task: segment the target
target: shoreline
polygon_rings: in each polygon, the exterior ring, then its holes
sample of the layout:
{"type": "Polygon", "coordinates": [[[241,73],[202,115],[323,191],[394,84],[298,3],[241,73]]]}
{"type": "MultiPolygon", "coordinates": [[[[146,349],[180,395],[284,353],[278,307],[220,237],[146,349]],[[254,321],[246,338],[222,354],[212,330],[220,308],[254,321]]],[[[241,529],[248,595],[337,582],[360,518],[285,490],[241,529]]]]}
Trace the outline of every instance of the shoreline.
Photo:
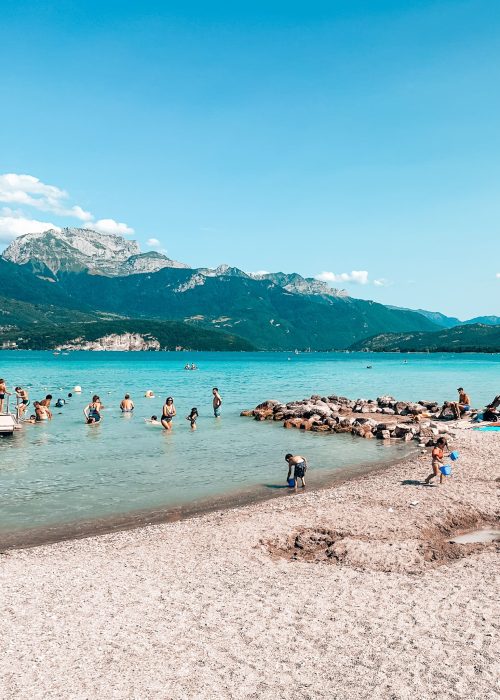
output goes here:
{"type": "MultiPolygon", "coordinates": [[[[19,530],[0,530],[0,553],[12,550],[28,549],[67,541],[78,540],[125,531],[130,531],[150,526],[199,518],[210,513],[227,511],[294,496],[293,491],[284,484],[259,485],[220,495],[198,499],[174,506],[159,506],[125,513],[75,521],[64,522],[19,530]]],[[[320,470],[313,475],[318,482],[306,489],[306,494],[319,492],[384,471],[418,454],[419,450],[416,446],[403,457],[398,457],[371,465],[350,466],[322,475],[320,470]]]]}
{"type": "Polygon", "coordinates": [[[462,428],[452,446],[461,452],[452,477],[441,487],[424,487],[421,482],[431,467],[428,453],[321,490],[310,491],[192,518],[27,549],[10,550],[0,557],[2,596],[0,604],[0,687],[2,696],[23,700],[33,697],[33,689],[43,698],[192,698],[226,700],[272,699],[357,700],[431,700],[471,698],[494,700],[498,697],[499,619],[500,542],[452,545],[449,540],[455,533],[490,523],[498,527],[498,435],[462,428]]]}

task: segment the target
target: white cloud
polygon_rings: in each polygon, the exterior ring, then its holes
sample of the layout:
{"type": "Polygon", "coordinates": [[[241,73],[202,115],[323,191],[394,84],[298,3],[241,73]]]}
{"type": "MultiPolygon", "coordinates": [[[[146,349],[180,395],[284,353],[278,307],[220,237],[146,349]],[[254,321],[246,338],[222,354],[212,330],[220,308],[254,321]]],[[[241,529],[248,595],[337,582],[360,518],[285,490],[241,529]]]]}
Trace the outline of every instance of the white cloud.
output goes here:
{"type": "Polygon", "coordinates": [[[343,283],[347,282],[364,285],[368,284],[368,271],[360,271],[354,270],[349,273],[341,273],[337,274],[332,272],[322,272],[316,276],[316,279],[325,282],[336,283],[340,282],[343,283]]]}
{"type": "Polygon", "coordinates": [[[496,273],[496,278],[499,279],[500,279],[500,272],[498,273],[496,273]]]}
{"type": "Polygon", "coordinates": [[[79,206],[75,205],[69,210],[66,215],[75,217],[83,221],[90,221],[93,219],[93,215],[91,213],[84,210],[79,206]]]}
{"type": "Polygon", "coordinates": [[[390,281],[384,278],[379,278],[381,279],[375,279],[373,283],[375,286],[382,287],[386,287],[391,285],[390,281]]]}
{"type": "Polygon", "coordinates": [[[61,216],[70,216],[85,221],[91,220],[94,216],[77,205],[68,208],[65,203],[69,196],[66,191],[52,185],[47,185],[34,176],[23,174],[7,173],[0,176],[0,201],[11,204],[18,204],[33,207],[41,211],[48,211],[61,216]]]}
{"type": "Polygon", "coordinates": [[[93,229],[101,232],[107,234],[123,235],[128,234],[133,234],[135,230],[127,225],[128,224],[118,222],[113,219],[101,219],[97,221],[90,223],[89,226],[93,229]]]}
{"type": "Polygon", "coordinates": [[[9,243],[17,237],[24,234],[34,232],[42,232],[51,229],[59,230],[61,229],[51,222],[42,221],[35,219],[30,219],[23,216],[19,212],[13,211],[7,208],[3,208],[0,212],[0,243],[9,243]]]}
{"type": "Polygon", "coordinates": [[[157,247],[160,245],[160,241],[156,238],[149,238],[146,242],[148,246],[153,247],[157,247]]]}
{"type": "MultiPolygon", "coordinates": [[[[87,228],[93,228],[106,234],[131,234],[135,231],[125,223],[118,222],[113,219],[103,219],[93,222],[94,215],[77,204],[72,205],[68,202],[70,198],[68,192],[56,186],[46,184],[36,177],[26,174],[6,173],[0,175],[0,202],[19,205],[36,209],[43,212],[50,212],[60,217],[76,219],[85,223],[87,228]]],[[[12,212],[3,210],[2,214],[2,232],[3,240],[11,240],[22,233],[37,232],[53,228],[60,229],[52,223],[40,221],[27,216],[24,211],[12,212]]]]}

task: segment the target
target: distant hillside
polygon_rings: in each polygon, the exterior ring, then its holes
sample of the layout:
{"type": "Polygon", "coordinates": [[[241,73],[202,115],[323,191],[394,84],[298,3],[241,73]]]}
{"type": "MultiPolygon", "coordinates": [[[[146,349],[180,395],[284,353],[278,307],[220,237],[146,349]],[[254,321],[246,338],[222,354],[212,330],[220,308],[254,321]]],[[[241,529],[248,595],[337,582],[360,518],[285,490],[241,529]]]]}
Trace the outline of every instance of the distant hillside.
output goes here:
{"type": "Polygon", "coordinates": [[[0,341],[6,344],[15,343],[19,349],[45,350],[72,343],[79,345],[107,337],[125,334],[135,334],[141,336],[146,340],[153,340],[158,349],[174,350],[178,347],[193,350],[220,351],[251,351],[256,349],[251,343],[234,335],[192,326],[182,322],[139,319],[117,319],[67,323],[59,325],[32,324],[20,329],[3,330],[0,341]]]}
{"type": "Polygon", "coordinates": [[[468,325],[478,324],[491,325],[500,325],[500,317],[492,315],[493,316],[484,316],[476,317],[472,319],[462,322],[468,325]]]}
{"type": "MultiPolygon", "coordinates": [[[[496,315],[474,317],[474,318],[462,321],[456,317],[450,317],[440,312],[430,311],[422,309],[416,309],[415,312],[419,313],[439,326],[443,328],[451,328],[458,325],[473,325],[477,324],[492,325],[500,325],[500,316],[494,316],[496,315]]],[[[402,309],[403,307],[390,306],[389,308],[396,309],[402,309]]],[[[408,311],[412,309],[404,309],[408,311]]]]}
{"type": "MultiPolygon", "coordinates": [[[[374,302],[351,298],[342,293],[296,275],[272,275],[259,280],[234,268],[221,267],[216,270],[199,270],[166,267],[155,272],[122,276],[108,276],[92,274],[86,271],[76,273],[59,270],[57,276],[37,273],[32,264],[20,265],[0,258],[0,275],[3,297],[39,306],[41,323],[47,316],[44,306],[73,309],[94,318],[109,315],[116,317],[182,321],[199,328],[214,329],[245,338],[251,346],[266,350],[280,350],[301,349],[326,350],[347,348],[355,341],[383,332],[427,331],[436,329],[436,325],[416,312],[389,308],[374,302]]],[[[49,316],[57,323],[57,315],[52,308],[49,316]]],[[[60,321],[65,324],[67,313],[63,312],[60,321]]]]}
{"type": "Polygon", "coordinates": [[[47,326],[54,326],[66,323],[92,321],[96,319],[96,315],[86,313],[49,304],[33,304],[26,302],[0,296],[0,342],[7,327],[23,328],[32,324],[37,323],[47,326]]]}
{"type": "Polygon", "coordinates": [[[152,274],[127,277],[98,277],[85,274],[61,274],[57,284],[72,301],[82,299],[94,309],[129,316],[183,320],[199,326],[215,328],[240,335],[262,350],[285,350],[310,347],[315,350],[345,349],[356,340],[385,331],[435,330],[435,324],[414,312],[393,310],[374,302],[339,296],[315,295],[291,292],[267,280],[256,280],[246,275],[222,274],[207,277],[195,270],[165,269],[152,274]]]}
{"type": "Polygon", "coordinates": [[[352,350],[419,352],[488,352],[495,353],[500,352],[500,325],[492,326],[481,324],[463,325],[435,332],[399,333],[390,333],[380,334],[356,343],[351,346],[352,350]]]}

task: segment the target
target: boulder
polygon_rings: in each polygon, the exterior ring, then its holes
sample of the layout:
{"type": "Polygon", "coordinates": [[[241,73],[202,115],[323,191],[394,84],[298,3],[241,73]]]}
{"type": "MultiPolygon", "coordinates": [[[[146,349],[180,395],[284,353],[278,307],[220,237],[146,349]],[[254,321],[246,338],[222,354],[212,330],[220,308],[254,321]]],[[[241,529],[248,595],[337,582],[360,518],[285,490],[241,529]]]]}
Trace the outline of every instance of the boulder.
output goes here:
{"type": "Polygon", "coordinates": [[[300,418],[293,418],[291,419],[285,420],[283,424],[283,427],[287,429],[294,428],[299,428],[302,421],[300,418]]]}
{"type": "Polygon", "coordinates": [[[340,423],[336,425],[335,425],[333,429],[335,433],[350,433],[352,432],[352,428],[350,424],[344,424],[340,423]]]}
{"type": "Polygon", "coordinates": [[[280,402],[276,400],[267,400],[256,406],[256,410],[260,410],[271,409],[276,405],[278,405],[280,402]]]}

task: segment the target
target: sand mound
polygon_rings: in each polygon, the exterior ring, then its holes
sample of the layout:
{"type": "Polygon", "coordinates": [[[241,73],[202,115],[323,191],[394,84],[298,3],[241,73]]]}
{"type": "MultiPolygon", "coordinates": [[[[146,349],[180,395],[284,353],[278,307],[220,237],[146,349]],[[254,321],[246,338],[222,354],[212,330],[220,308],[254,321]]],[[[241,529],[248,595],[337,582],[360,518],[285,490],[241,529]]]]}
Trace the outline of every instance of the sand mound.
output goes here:
{"type": "Polygon", "coordinates": [[[272,556],[300,562],[315,563],[321,562],[331,564],[347,566],[362,571],[378,571],[416,574],[485,551],[496,550],[500,552],[500,542],[461,544],[453,543],[449,540],[460,532],[491,526],[491,520],[481,519],[477,513],[472,513],[465,510],[461,513],[456,513],[445,522],[439,522],[420,531],[416,536],[399,539],[376,536],[358,535],[348,531],[318,527],[294,529],[286,538],[277,538],[264,543],[272,556]]]}

